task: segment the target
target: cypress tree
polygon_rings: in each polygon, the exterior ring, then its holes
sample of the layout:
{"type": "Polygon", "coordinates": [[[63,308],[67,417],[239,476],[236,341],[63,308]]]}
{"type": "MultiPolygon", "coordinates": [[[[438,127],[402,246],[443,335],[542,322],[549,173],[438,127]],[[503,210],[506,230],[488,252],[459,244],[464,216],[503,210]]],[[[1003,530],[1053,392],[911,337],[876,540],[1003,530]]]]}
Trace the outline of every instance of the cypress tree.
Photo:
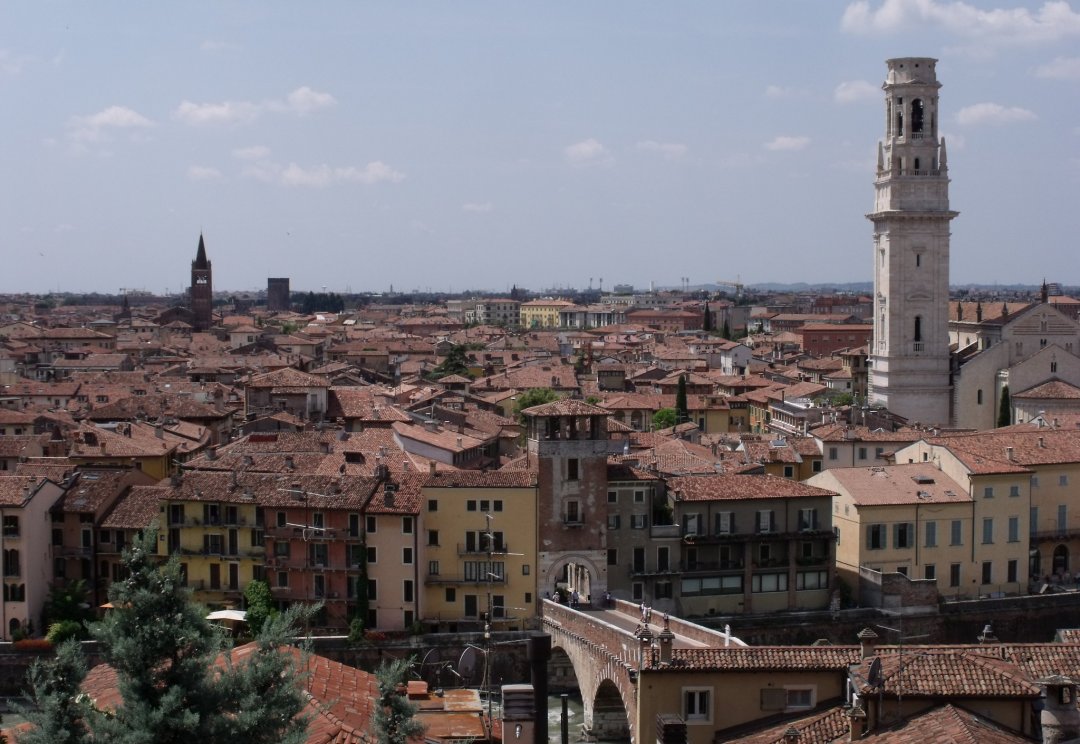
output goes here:
{"type": "Polygon", "coordinates": [[[679,377],[675,404],[677,424],[684,423],[689,420],[689,416],[687,394],[687,386],[686,375],[683,374],[679,377]]]}
{"type": "Polygon", "coordinates": [[[1005,385],[1002,389],[997,425],[1000,427],[1011,425],[1011,404],[1009,386],[1005,385]]]}

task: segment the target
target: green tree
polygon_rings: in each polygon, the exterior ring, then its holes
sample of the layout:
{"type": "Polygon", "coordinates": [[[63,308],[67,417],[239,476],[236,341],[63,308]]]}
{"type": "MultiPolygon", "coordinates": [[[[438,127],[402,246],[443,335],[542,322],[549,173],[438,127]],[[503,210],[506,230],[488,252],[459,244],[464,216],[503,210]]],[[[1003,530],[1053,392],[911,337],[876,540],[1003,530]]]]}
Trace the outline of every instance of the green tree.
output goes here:
{"type": "Polygon", "coordinates": [[[376,672],[379,697],[373,718],[374,733],[379,744],[406,744],[410,740],[423,735],[424,727],[415,717],[417,707],[409,702],[402,689],[405,684],[410,663],[406,658],[382,663],[376,672]]]}
{"type": "Polygon", "coordinates": [[[90,593],[85,580],[81,579],[76,579],[52,587],[46,600],[44,610],[44,623],[47,628],[59,623],[65,623],[68,628],[72,622],[79,627],[78,637],[84,639],[87,635],[84,625],[95,618],[94,612],[89,601],[90,593]]]}
{"type": "Polygon", "coordinates": [[[687,384],[686,375],[682,374],[679,378],[677,387],[675,407],[677,423],[686,423],[689,419],[689,415],[687,395],[687,384]]]}
{"type": "Polygon", "coordinates": [[[1009,386],[1005,385],[1002,389],[997,425],[1000,427],[1012,425],[1012,416],[1010,395],[1009,386]]]}
{"type": "Polygon", "coordinates": [[[712,314],[710,310],[707,300],[704,304],[703,329],[706,332],[711,332],[714,330],[714,326],[712,314]]]}
{"type": "Polygon", "coordinates": [[[727,340],[731,340],[732,339],[730,327],[729,322],[725,320],[722,327],[721,332],[721,337],[727,340]]]}
{"type": "Polygon", "coordinates": [[[652,421],[653,429],[656,430],[666,429],[675,426],[677,417],[676,408],[661,408],[653,414],[652,421]]]}
{"type": "Polygon", "coordinates": [[[546,388],[532,388],[517,396],[514,406],[514,412],[520,423],[525,425],[525,418],[523,411],[528,408],[552,402],[561,398],[553,389],[546,388]]]}
{"type": "Polygon", "coordinates": [[[441,363],[431,370],[428,377],[435,380],[455,374],[471,378],[474,376],[469,372],[470,360],[467,354],[467,346],[459,344],[453,345],[441,363]]]}
{"type": "Polygon", "coordinates": [[[46,663],[37,658],[29,669],[27,680],[33,705],[18,710],[34,728],[19,734],[20,744],[88,744],[93,741],[84,722],[92,711],[87,698],[80,694],[80,685],[87,674],[87,665],[78,641],[68,640],[57,647],[55,657],[46,663]]]}
{"type": "Polygon", "coordinates": [[[225,650],[223,636],[205,619],[206,609],[192,602],[176,555],[159,566],[156,530],[147,530],[122,556],[128,577],[111,585],[108,597],[115,608],[90,628],[105,662],[115,670],[121,702],[109,713],[81,706],[77,691],[81,679],[76,651],[65,651],[31,676],[32,701],[43,715],[36,722],[42,732],[72,732],[74,718],[80,721],[84,738],[68,738],[61,741],[128,744],[177,744],[197,741],[201,744],[272,743],[300,744],[306,736],[307,719],[299,715],[307,702],[300,684],[304,678],[297,654],[284,648],[295,625],[311,613],[311,607],[297,607],[265,623],[253,652],[234,665],[225,650]],[[225,663],[216,663],[220,653],[225,663]]]}
{"type": "Polygon", "coordinates": [[[270,587],[266,581],[252,580],[245,588],[244,593],[246,604],[246,620],[252,634],[257,635],[261,632],[266,622],[279,614],[274,604],[270,587]]]}

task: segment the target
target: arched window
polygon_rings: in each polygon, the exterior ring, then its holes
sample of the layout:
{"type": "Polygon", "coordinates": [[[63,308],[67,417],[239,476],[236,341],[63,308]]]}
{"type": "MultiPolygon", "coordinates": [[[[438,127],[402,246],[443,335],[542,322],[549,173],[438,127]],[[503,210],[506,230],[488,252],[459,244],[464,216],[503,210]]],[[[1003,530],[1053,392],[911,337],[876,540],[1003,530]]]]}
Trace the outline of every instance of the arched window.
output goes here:
{"type": "Polygon", "coordinates": [[[922,320],[921,316],[915,316],[914,321],[914,341],[918,343],[922,341],[922,320]]]}
{"type": "Polygon", "coordinates": [[[923,131],[923,122],[924,116],[923,107],[923,103],[921,99],[913,99],[911,106],[911,130],[914,135],[923,131]]]}
{"type": "Polygon", "coordinates": [[[983,390],[978,388],[977,393],[977,404],[982,406],[983,402],[983,390]]]}

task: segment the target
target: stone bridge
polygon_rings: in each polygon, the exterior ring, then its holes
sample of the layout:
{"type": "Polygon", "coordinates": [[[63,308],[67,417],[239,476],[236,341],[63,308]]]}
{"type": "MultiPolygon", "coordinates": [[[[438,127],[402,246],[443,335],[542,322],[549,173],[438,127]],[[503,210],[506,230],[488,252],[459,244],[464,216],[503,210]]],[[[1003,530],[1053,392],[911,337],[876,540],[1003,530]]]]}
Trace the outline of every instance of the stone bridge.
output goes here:
{"type": "Polygon", "coordinates": [[[674,617],[653,616],[648,626],[651,638],[642,639],[643,624],[639,606],[616,599],[609,608],[597,608],[584,605],[576,609],[545,599],[542,606],[544,630],[551,635],[552,645],[549,680],[553,693],[558,689],[560,680],[568,678],[567,663],[572,668],[573,678],[562,686],[580,689],[584,711],[583,731],[591,736],[635,742],[642,741],[637,732],[637,682],[643,654],[655,654],[654,640],[666,624],[673,634],[673,648],[720,647],[727,645],[746,645],[735,638],[674,617]]]}

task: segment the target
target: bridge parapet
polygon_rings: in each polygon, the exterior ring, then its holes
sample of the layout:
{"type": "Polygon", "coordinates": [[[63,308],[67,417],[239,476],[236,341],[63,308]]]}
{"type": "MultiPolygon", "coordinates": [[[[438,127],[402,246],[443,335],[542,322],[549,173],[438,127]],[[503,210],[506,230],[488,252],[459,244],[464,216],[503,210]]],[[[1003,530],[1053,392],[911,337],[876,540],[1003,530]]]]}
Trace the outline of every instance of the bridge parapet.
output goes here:
{"type": "MultiPolygon", "coordinates": [[[[677,617],[669,616],[669,629],[678,636],[703,644],[708,647],[741,646],[747,646],[746,643],[732,635],[711,629],[677,617]]],[[[615,599],[612,609],[636,619],[640,619],[640,605],[628,601],[615,599]]],[[[654,614],[651,620],[651,625],[655,627],[663,627],[663,614],[658,616],[654,614]]]]}
{"type": "Polygon", "coordinates": [[[638,640],[632,633],[598,619],[596,615],[581,612],[549,600],[543,600],[543,621],[546,626],[568,634],[592,649],[594,653],[609,657],[613,661],[625,665],[633,677],[640,662],[640,648],[638,640]]]}

